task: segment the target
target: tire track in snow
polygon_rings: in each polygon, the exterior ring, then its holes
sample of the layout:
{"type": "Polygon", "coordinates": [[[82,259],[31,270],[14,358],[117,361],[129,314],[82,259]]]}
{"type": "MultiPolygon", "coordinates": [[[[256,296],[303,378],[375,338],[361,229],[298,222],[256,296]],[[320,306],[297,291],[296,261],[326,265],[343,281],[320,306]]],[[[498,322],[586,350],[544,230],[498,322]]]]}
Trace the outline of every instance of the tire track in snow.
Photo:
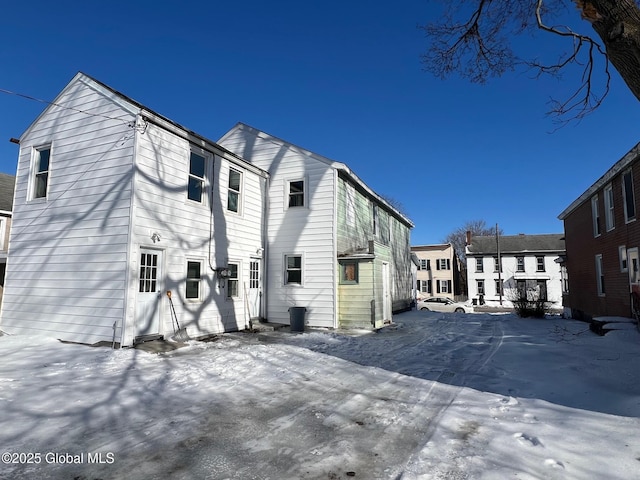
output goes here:
{"type": "MultiPolygon", "coordinates": [[[[434,396],[445,399],[434,416],[430,419],[421,444],[411,455],[406,463],[404,471],[397,476],[395,480],[408,480],[421,474],[413,469],[413,465],[421,465],[421,454],[432,438],[439,426],[440,422],[461,391],[466,387],[469,377],[476,374],[490,362],[502,345],[504,340],[504,331],[500,317],[495,315],[495,320],[482,322],[474,336],[479,337],[488,334],[488,348],[479,357],[473,360],[470,364],[464,365],[464,358],[458,359],[452,364],[450,369],[445,368],[435,381],[421,402],[427,405],[434,396]]],[[[444,478],[467,479],[467,474],[462,471],[447,471],[444,478]]],[[[448,321],[441,317],[440,321],[448,321]]]]}

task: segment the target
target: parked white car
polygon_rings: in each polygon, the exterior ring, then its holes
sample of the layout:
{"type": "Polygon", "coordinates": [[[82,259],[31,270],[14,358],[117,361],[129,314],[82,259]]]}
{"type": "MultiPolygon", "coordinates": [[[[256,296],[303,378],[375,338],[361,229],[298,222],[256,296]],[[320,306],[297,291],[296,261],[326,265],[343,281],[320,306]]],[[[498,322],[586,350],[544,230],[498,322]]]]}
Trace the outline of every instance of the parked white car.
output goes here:
{"type": "Polygon", "coordinates": [[[455,302],[447,297],[431,297],[421,300],[419,300],[417,304],[419,310],[425,310],[437,312],[447,312],[468,313],[473,312],[473,306],[459,302],[455,302]]]}

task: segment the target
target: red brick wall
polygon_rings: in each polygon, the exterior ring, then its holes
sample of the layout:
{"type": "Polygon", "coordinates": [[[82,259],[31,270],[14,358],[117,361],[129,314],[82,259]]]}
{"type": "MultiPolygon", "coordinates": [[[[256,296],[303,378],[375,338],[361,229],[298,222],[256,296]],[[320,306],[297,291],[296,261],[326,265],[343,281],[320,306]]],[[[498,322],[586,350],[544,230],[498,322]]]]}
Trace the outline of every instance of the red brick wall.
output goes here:
{"type": "Polygon", "coordinates": [[[627,249],[640,246],[640,214],[638,201],[640,197],[640,163],[637,159],[632,164],[634,191],[636,203],[636,220],[625,225],[621,173],[612,178],[611,184],[613,189],[615,228],[607,233],[605,220],[604,187],[597,191],[602,234],[594,239],[591,198],[588,199],[564,219],[569,284],[569,294],[565,296],[564,305],[589,316],[631,316],[629,281],[628,272],[621,272],[619,254],[619,246],[624,245],[627,249]],[[602,253],[605,282],[605,296],[598,296],[597,292],[596,265],[595,256],[602,253]]]}

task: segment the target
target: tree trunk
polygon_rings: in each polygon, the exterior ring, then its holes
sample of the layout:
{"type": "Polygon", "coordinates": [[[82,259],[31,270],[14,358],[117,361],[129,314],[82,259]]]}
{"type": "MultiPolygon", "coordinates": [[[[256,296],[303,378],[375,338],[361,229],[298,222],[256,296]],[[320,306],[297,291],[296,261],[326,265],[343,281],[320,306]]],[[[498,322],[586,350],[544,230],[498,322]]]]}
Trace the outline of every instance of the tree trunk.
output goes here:
{"type": "Polygon", "coordinates": [[[576,2],[581,4],[583,17],[592,23],[594,29],[604,43],[609,61],[619,73],[635,97],[640,101],[640,10],[633,0],[589,0],[576,2]]]}

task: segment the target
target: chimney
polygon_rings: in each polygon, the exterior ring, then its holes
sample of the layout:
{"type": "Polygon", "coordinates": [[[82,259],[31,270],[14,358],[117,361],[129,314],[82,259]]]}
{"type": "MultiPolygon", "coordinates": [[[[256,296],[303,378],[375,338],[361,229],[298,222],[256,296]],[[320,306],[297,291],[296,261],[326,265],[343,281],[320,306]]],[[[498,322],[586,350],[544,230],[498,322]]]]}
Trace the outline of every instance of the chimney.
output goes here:
{"type": "Polygon", "coordinates": [[[471,231],[468,230],[466,233],[466,245],[470,245],[471,243],[471,231]]]}

